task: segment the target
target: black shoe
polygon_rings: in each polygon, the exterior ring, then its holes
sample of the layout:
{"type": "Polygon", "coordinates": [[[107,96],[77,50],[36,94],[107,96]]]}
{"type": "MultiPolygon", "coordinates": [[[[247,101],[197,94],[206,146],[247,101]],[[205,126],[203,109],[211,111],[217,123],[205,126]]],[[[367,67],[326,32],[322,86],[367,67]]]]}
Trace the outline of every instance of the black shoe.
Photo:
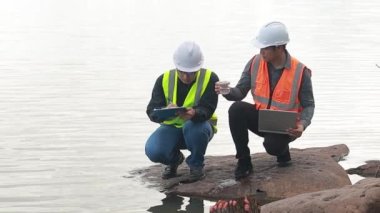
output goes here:
{"type": "Polygon", "coordinates": [[[205,177],[205,172],[204,174],[203,168],[194,168],[190,169],[190,179],[194,181],[194,182],[202,179],[205,177]]]}
{"type": "Polygon", "coordinates": [[[188,178],[185,179],[180,182],[182,183],[191,183],[195,182],[199,180],[201,180],[206,176],[204,172],[202,167],[198,167],[200,168],[190,168],[190,173],[188,177],[188,178]]]}
{"type": "Polygon", "coordinates": [[[252,173],[253,173],[253,167],[251,162],[251,158],[249,157],[250,158],[239,159],[237,165],[236,169],[235,170],[235,179],[238,180],[239,180],[248,176],[252,173]]]}
{"type": "Polygon", "coordinates": [[[177,169],[180,164],[184,161],[184,155],[180,152],[178,161],[174,164],[166,166],[162,174],[162,179],[167,179],[175,177],[177,174],[177,169]]]}
{"type": "Polygon", "coordinates": [[[286,161],[278,162],[277,166],[280,167],[288,167],[292,165],[292,161],[290,160],[288,161],[286,161]]]}

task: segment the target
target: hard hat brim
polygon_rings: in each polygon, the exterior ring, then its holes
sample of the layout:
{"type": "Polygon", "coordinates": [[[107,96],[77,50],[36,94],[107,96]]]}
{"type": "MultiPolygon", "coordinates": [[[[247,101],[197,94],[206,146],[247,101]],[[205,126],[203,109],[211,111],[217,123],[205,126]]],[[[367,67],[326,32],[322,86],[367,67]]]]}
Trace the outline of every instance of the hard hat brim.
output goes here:
{"type": "Polygon", "coordinates": [[[198,66],[190,68],[184,67],[177,64],[175,64],[177,69],[180,71],[185,72],[191,73],[192,72],[197,72],[202,66],[202,64],[198,66]]]}
{"type": "Polygon", "coordinates": [[[259,49],[265,48],[269,46],[270,45],[266,45],[260,42],[256,39],[253,39],[252,42],[253,46],[254,46],[259,49]]]}

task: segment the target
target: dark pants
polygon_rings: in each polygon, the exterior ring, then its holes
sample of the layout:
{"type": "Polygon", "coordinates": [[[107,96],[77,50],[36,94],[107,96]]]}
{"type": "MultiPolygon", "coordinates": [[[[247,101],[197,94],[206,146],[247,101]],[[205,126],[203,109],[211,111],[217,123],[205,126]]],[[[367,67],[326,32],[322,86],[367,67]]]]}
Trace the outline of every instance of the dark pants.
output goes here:
{"type": "Polygon", "coordinates": [[[254,105],[244,102],[239,101],[232,104],[229,110],[229,124],[232,137],[235,144],[236,150],[236,158],[241,159],[246,158],[250,156],[250,150],[248,146],[248,130],[264,138],[263,144],[265,148],[267,153],[274,156],[277,156],[277,162],[283,162],[288,161],[291,159],[289,151],[289,144],[293,139],[288,135],[283,134],[265,133],[258,131],[258,111],[254,105]]]}

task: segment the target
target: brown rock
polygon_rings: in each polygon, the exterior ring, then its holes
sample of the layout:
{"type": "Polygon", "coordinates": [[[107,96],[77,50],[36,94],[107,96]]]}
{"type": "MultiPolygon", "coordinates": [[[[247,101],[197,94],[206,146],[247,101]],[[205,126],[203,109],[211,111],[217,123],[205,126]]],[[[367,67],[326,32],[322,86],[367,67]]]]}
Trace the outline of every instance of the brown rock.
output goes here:
{"type": "Polygon", "coordinates": [[[210,200],[240,198],[246,195],[253,195],[260,204],[264,204],[272,201],[286,198],[308,192],[312,192],[352,185],[344,169],[331,157],[332,153],[336,156],[341,156],[349,152],[340,153],[335,150],[344,150],[345,145],[339,145],[323,148],[299,149],[291,149],[293,165],[283,168],[277,167],[276,158],[265,153],[259,153],[252,155],[252,161],[254,169],[254,173],[249,177],[241,181],[235,181],[233,173],[236,164],[236,160],[233,155],[225,156],[206,156],[205,165],[206,176],[203,180],[193,183],[183,184],[179,183],[188,175],[188,168],[184,163],[180,166],[178,172],[179,176],[168,180],[162,180],[161,175],[162,167],[158,164],[145,169],[135,171],[135,173],[141,174],[141,178],[152,185],[160,188],[166,193],[172,193],[178,195],[193,197],[200,197],[210,200]]]}
{"type": "Polygon", "coordinates": [[[373,177],[377,178],[380,177],[380,161],[376,160],[372,160],[370,161],[366,161],[366,165],[362,165],[356,168],[353,168],[346,170],[348,174],[356,174],[365,177],[373,177]]]}
{"type": "MultiPolygon", "coordinates": [[[[349,148],[344,144],[337,144],[339,145],[335,145],[328,147],[317,147],[304,149],[304,151],[311,152],[322,154],[325,154],[331,157],[337,162],[338,162],[344,159],[344,157],[348,155],[349,153],[349,148]]],[[[303,151],[302,149],[295,149],[295,148],[291,150],[294,150],[303,151]]]]}
{"type": "Polygon", "coordinates": [[[310,193],[303,194],[261,206],[261,213],[275,213],[279,212],[292,213],[302,213],[306,212],[323,213],[333,213],[337,212],[342,213],[376,213],[380,212],[380,179],[372,178],[364,179],[353,185],[344,187],[339,189],[333,189],[310,193]]]}

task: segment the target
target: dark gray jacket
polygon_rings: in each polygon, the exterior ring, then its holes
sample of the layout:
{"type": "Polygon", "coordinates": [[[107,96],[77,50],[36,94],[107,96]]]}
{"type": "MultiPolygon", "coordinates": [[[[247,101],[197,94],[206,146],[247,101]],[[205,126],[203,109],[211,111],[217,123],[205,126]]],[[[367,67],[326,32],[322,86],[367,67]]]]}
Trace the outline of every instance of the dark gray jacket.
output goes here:
{"type": "MultiPolygon", "coordinates": [[[[300,103],[304,110],[301,113],[301,121],[305,129],[310,125],[314,112],[315,106],[312,86],[311,77],[311,71],[306,66],[301,80],[301,85],[299,93],[299,97],[300,103]]],[[[228,100],[235,101],[240,101],[245,98],[248,93],[251,89],[251,77],[250,68],[253,58],[246,63],[246,65],[240,79],[235,87],[231,89],[230,93],[226,95],[222,95],[228,100]]],[[[271,92],[272,93],[274,89],[282,74],[283,70],[286,66],[286,68],[290,67],[290,62],[291,58],[288,52],[286,54],[286,62],[283,68],[277,69],[269,63],[268,64],[271,92]]]]}
{"type": "MultiPolygon", "coordinates": [[[[195,109],[196,113],[194,117],[191,120],[195,122],[200,122],[209,120],[216,109],[218,101],[218,96],[215,92],[214,87],[215,89],[215,84],[219,79],[216,73],[212,72],[209,84],[208,84],[204,93],[199,101],[198,105],[193,107],[195,109]]],[[[159,108],[166,107],[166,101],[162,86],[162,82],[163,74],[158,77],[154,86],[148,106],[146,112],[151,121],[159,123],[163,121],[152,116],[152,112],[154,108],[159,108]]],[[[179,78],[177,84],[177,105],[182,106],[185,99],[190,89],[195,82],[188,85],[183,83],[179,78]]]]}

